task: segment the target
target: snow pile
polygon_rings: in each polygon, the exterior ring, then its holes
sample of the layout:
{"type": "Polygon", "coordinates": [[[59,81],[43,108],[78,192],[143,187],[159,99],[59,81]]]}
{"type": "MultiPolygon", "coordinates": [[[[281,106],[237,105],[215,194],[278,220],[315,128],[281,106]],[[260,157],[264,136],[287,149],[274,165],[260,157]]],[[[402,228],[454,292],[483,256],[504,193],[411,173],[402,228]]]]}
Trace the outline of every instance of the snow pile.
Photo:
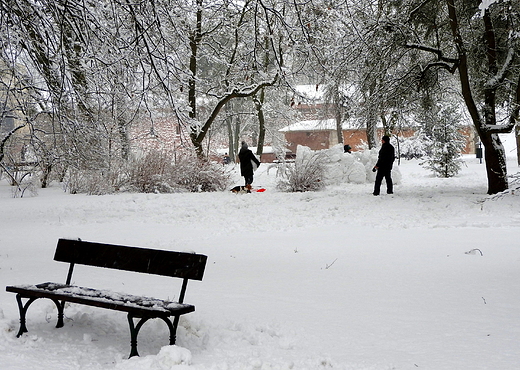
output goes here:
{"type": "MultiPolygon", "coordinates": [[[[367,150],[359,152],[348,153],[344,153],[343,144],[339,144],[331,148],[318,151],[312,151],[309,147],[298,145],[295,160],[296,164],[301,164],[314,159],[317,155],[325,168],[325,178],[324,180],[326,185],[339,185],[348,183],[361,184],[375,181],[375,174],[372,170],[376,163],[378,158],[378,149],[367,150]]],[[[395,184],[401,183],[401,174],[397,165],[393,167],[392,174],[392,178],[395,184]]]]}

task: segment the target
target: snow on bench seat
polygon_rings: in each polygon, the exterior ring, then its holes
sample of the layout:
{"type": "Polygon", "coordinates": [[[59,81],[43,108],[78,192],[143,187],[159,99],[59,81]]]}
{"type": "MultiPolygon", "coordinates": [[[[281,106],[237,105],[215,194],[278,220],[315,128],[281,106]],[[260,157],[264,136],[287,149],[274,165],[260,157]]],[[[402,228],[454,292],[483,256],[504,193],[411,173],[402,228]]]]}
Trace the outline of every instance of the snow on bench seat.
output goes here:
{"type": "Polygon", "coordinates": [[[157,315],[163,313],[169,316],[180,313],[187,313],[196,310],[193,305],[158,299],[115,292],[108,290],[102,290],[58,283],[47,282],[35,285],[20,285],[7,287],[8,291],[25,295],[36,296],[40,295],[41,298],[49,298],[99,307],[128,312],[148,311],[157,315]]]}

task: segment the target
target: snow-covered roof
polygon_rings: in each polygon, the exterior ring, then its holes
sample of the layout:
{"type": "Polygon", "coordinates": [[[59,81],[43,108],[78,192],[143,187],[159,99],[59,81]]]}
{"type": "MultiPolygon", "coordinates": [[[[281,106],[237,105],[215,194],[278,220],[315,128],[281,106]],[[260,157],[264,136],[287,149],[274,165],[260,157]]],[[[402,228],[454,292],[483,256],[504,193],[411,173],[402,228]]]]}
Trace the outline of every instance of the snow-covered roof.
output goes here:
{"type": "MultiPolygon", "coordinates": [[[[274,147],[270,146],[264,146],[263,149],[263,154],[266,154],[275,153],[275,151],[274,147]]],[[[223,155],[229,152],[229,149],[227,148],[219,148],[215,150],[218,154],[223,155]]],[[[257,149],[257,147],[251,147],[250,145],[249,149],[254,153],[256,153],[257,149]]],[[[286,151],[290,151],[288,150],[286,149],[286,151]]]]}
{"type": "MultiPolygon", "coordinates": [[[[287,126],[279,130],[280,132],[301,131],[315,131],[332,130],[336,130],[336,119],[323,119],[321,120],[310,120],[300,121],[293,124],[287,126]]],[[[347,122],[342,122],[342,129],[344,130],[353,128],[353,126],[347,122]]]]}
{"type": "Polygon", "coordinates": [[[301,97],[315,102],[318,101],[322,101],[325,91],[326,85],[296,85],[295,90],[301,97]]]}
{"type": "MultiPolygon", "coordinates": [[[[309,84],[307,85],[296,85],[294,88],[297,95],[295,98],[296,102],[299,103],[304,102],[317,104],[324,103],[324,98],[328,85],[324,84],[309,84]]],[[[346,86],[341,86],[337,88],[345,95],[352,96],[355,91],[354,85],[350,85],[346,86]]]]}

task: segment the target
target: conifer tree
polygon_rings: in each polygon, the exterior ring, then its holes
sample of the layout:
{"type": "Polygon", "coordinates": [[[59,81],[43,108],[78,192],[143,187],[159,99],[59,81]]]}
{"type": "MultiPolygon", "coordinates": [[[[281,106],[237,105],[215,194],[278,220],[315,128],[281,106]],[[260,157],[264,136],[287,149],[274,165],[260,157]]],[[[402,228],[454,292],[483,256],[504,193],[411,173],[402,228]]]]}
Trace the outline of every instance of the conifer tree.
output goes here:
{"type": "Polygon", "coordinates": [[[460,131],[459,117],[455,110],[451,107],[439,109],[438,118],[438,122],[430,128],[428,134],[430,146],[426,151],[426,160],[420,164],[429,169],[437,176],[447,178],[457,175],[462,166],[461,153],[465,145],[464,135],[460,131]]]}

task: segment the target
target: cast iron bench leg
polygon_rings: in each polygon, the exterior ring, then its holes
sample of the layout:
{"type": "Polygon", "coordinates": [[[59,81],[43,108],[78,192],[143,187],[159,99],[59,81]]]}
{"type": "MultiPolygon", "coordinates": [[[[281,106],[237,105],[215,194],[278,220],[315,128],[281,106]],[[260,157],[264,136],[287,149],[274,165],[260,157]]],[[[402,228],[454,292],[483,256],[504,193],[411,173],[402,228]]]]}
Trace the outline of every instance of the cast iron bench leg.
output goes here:
{"type": "MultiPolygon", "coordinates": [[[[30,298],[24,297],[28,299],[24,306],[22,299],[25,298],[18,294],[17,293],[16,298],[18,304],[20,315],[20,328],[17,337],[19,337],[24,333],[28,332],[26,325],[26,314],[29,307],[38,297],[32,297],[30,298]]],[[[61,302],[55,299],[51,299],[55,304],[57,308],[58,312],[58,318],[56,328],[60,328],[64,326],[64,309],[65,301],[61,302]]]]}
{"type": "Polygon", "coordinates": [[[139,331],[144,323],[150,318],[141,318],[137,325],[134,324],[134,317],[129,313],[127,317],[129,322],[131,338],[131,351],[129,357],[138,356],[139,356],[137,349],[137,338],[139,331]]]}
{"type": "Polygon", "coordinates": [[[171,329],[170,330],[171,333],[170,344],[173,345],[176,343],[176,332],[177,330],[180,317],[180,315],[176,315],[174,318],[173,324],[171,329]]]}
{"type": "Polygon", "coordinates": [[[64,301],[59,302],[58,300],[52,299],[56,306],[58,311],[58,318],[56,328],[60,328],[64,326],[64,307],[66,302],[64,301]]]}
{"type": "Polygon", "coordinates": [[[172,324],[171,320],[167,317],[161,317],[161,318],[167,325],[169,329],[170,333],[170,340],[169,344],[172,345],[174,345],[176,341],[176,323],[172,324]]]}
{"type": "Polygon", "coordinates": [[[25,305],[23,304],[22,300],[22,296],[19,294],[17,294],[16,297],[20,314],[20,326],[18,334],[17,332],[17,337],[19,337],[24,333],[28,332],[26,325],[26,313],[28,308],[37,298],[31,297],[33,298],[28,298],[28,300],[25,305]]]}

